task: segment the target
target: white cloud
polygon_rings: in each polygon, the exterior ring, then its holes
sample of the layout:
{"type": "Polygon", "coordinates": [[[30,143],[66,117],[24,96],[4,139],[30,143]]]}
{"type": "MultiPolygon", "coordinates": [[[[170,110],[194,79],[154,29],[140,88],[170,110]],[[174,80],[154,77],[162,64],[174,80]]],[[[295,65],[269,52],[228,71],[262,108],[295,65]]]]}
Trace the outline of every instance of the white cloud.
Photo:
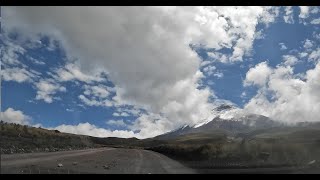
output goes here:
{"type": "MultiPolygon", "coordinates": [[[[183,124],[193,124],[207,117],[213,106],[207,99],[215,94],[210,89],[198,89],[200,80],[205,76],[199,71],[201,61],[195,52],[190,48],[190,44],[201,44],[206,48],[210,48],[216,51],[227,47],[232,53],[228,56],[219,56],[220,61],[227,62],[242,61],[245,55],[250,55],[255,37],[257,22],[268,23],[272,22],[277,13],[269,7],[39,7],[3,7],[4,26],[6,30],[18,29],[19,33],[31,37],[36,37],[36,34],[47,35],[59,42],[65,51],[68,60],[78,59],[79,66],[70,66],[57,70],[57,80],[63,81],[76,80],[87,82],[97,81],[97,76],[91,77],[101,71],[108,72],[108,77],[116,86],[116,95],[113,99],[114,103],[133,105],[138,108],[146,109],[149,113],[139,117],[135,123],[135,127],[141,131],[141,136],[146,137],[159,134],[175,128],[183,124]],[[157,130],[153,131],[153,129],[156,125],[157,130]]],[[[97,106],[104,106],[113,104],[108,100],[100,100],[80,94],[79,99],[88,105],[97,106]]]]}
{"type": "Polygon", "coordinates": [[[86,135],[97,137],[121,137],[126,138],[135,137],[136,135],[133,131],[117,130],[115,130],[113,131],[102,128],[100,128],[87,122],[85,123],[80,123],[77,125],[67,125],[63,124],[56,127],[52,127],[48,129],[54,129],[58,130],[62,132],[77,134],[86,135]]]}
{"type": "Polygon", "coordinates": [[[52,97],[58,92],[66,92],[66,88],[62,86],[56,82],[52,79],[41,79],[40,81],[35,83],[35,86],[37,90],[36,100],[42,100],[46,102],[47,103],[52,103],[54,98],[55,100],[56,98],[57,97],[52,97]]]}
{"type": "Polygon", "coordinates": [[[253,38],[257,40],[260,39],[264,39],[265,38],[265,34],[264,34],[262,29],[258,31],[255,33],[255,38],[253,38]]]}
{"type": "Polygon", "coordinates": [[[1,75],[4,81],[14,81],[19,83],[26,82],[33,82],[36,77],[37,79],[37,74],[35,74],[36,72],[29,71],[26,69],[24,68],[14,67],[12,68],[5,68],[1,70],[1,75]]]}
{"type": "Polygon", "coordinates": [[[18,59],[20,55],[22,55],[24,54],[26,50],[22,47],[12,42],[10,42],[4,34],[2,34],[3,46],[0,47],[1,63],[1,64],[5,66],[10,65],[19,65],[21,64],[18,59]]]}
{"type": "Polygon", "coordinates": [[[298,63],[298,60],[295,56],[291,55],[284,55],[283,57],[284,65],[291,66],[296,65],[294,64],[298,63]]]}
{"type": "Polygon", "coordinates": [[[81,96],[80,94],[78,98],[85,104],[89,106],[103,106],[108,107],[113,106],[118,104],[112,100],[110,100],[109,95],[110,97],[110,92],[114,92],[115,90],[116,89],[103,85],[100,84],[100,85],[93,86],[95,85],[84,85],[84,88],[85,90],[81,96]]]}
{"type": "Polygon", "coordinates": [[[308,50],[309,49],[313,47],[313,44],[311,40],[307,39],[306,39],[303,47],[308,50]]]}
{"type": "Polygon", "coordinates": [[[314,24],[320,24],[320,18],[316,18],[318,19],[314,19],[309,23],[314,24]]]}
{"type": "Polygon", "coordinates": [[[268,13],[263,13],[260,20],[268,26],[269,24],[274,22],[279,15],[280,13],[280,7],[270,6],[269,7],[265,7],[264,11],[268,13]]]}
{"type": "Polygon", "coordinates": [[[310,53],[308,58],[310,59],[308,60],[311,60],[315,62],[320,62],[320,48],[318,48],[314,50],[310,53]]]}
{"type": "Polygon", "coordinates": [[[84,93],[85,95],[92,96],[99,98],[107,98],[110,94],[109,90],[110,91],[113,91],[113,89],[109,87],[102,85],[92,86],[88,85],[84,85],[85,90],[84,93]]]}
{"type": "Polygon", "coordinates": [[[37,65],[45,65],[46,63],[42,61],[36,59],[32,57],[29,57],[29,60],[33,63],[37,65]]]}
{"type": "Polygon", "coordinates": [[[300,52],[302,53],[299,53],[299,57],[302,58],[306,57],[307,55],[308,57],[308,53],[304,52],[300,52]]]}
{"type": "Polygon", "coordinates": [[[291,24],[295,23],[294,22],[293,15],[293,11],[292,6],[288,6],[286,7],[285,8],[285,15],[283,17],[285,22],[291,24]]]}
{"type": "Polygon", "coordinates": [[[98,82],[104,81],[104,79],[97,74],[97,73],[93,75],[89,75],[82,72],[79,67],[75,64],[69,63],[70,64],[66,64],[65,67],[63,67],[56,69],[55,74],[53,77],[57,80],[60,81],[69,81],[76,80],[88,83],[95,81],[98,82]]]}
{"type": "Polygon", "coordinates": [[[203,68],[203,70],[209,77],[211,75],[215,72],[216,68],[215,66],[211,65],[209,66],[205,66],[207,67],[203,68]]]}
{"type": "Polygon", "coordinates": [[[309,7],[310,11],[310,13],[315,14],[317,14],[318,13],[320,9],[316,6],[311,6],[313,7],[309,7]]]}
{"type": "Polygon", "coordinates": [[[107,99],[101,100],[97,99],[94,97],[93,97],[90,99],[87,97],[83,95],[79,95],[79,97],[78,98],[85,104],[89,106],[101,106],[110,107],[114,105],[114,102],[111,101],[107,99]]]}
{"type": "Polygon", "coordinates": [[[131,116],[126,112],[114,112],[112,115],[116,117],[123,116],[121,117],[126,117],[131,116]]]}
{"type": "Polygon", "coordinates": [[[305,18],[309,17],[309,7],[307,6],[298,6],[300,7],[300,11],[299,18],[305,19],[305,18]]]}
{"type": "MultiPolygon", "coordinates": [[[[245,109],[251,112],[264,115],[279,120],[291,123],[302,121],[319,121],[320,97],[320,64],[318,63],[314,69],[308,70],[302,79],[300,79],[301,75],[297,76],[293,73],[292,67],[288,66],[278,66],[275,68],[268,67],[272,73],[268,73],[267,82],[259,88],[258,93],[245,105],[245,109]]],[[[265,74],[262,70],[259,74],[265,74]]]]}
{"type": "Polygon", "coordinates": [[[211,61],[203,61],[200,63],[200,67],[203,67],[208,65],[212,63],[211,61]]]}
{"type": "Polygon", "coordinates": [[[221,78],[225,75],[221,72],[217,72],[212,75],[218,78],[221,78]]]}
{"type": "Polygon", "coordinates": [[[246,98],[247,96],[246,92],[242,92],[240,97],[242,98],[246,98]]]}
{"type": "Polygon", "coordinates": [[[3,112],[1,112],[1,120],[8,123],[14,123],[24,125],[30,125],[30,122],[31,118],[23,113],[23,112],[19,110],[15,110],[12,108],[8,108],[3,112]]]}
{"type": "Polygon", "coordinates": [[[114,115],[117,116],[117,115],[120,116],[121,114],[125,116],[127,116],[127,114],[135,116],[138,116],[142,113],[141,110],[134,108],[129,108],[117,107],[117,111],[119,111],[114,113],[118,113],[114,115]],[[126,114],[123,114],[124,113],[126,114]]]}
{"type": "Polygon", "coordinates": [[[268,67],[268,66],[267,62],[261,62],[254,67],[249,69],[250,70],[246,73],[246,77],[244,81],[244,85],[247,86],[252,85],[256,85],[262,87],[267,83],[269,75],[272,73],[272,69],[268,67]]]}
{"type": "Polygon", "coordinates": [[[279,43],[280,47],[280,50],[286,50],[287,48],[284,43],[279,43]]]}
{"type": "Polygon", "coordinates": [[[6,33],[2,33],[1,35],[2,45],[0,48],[0,52],[1,66],[3,66],[3,69],[1,69],[1,76],[4,81],[14,81],[19,83],[26,82],[33,82],[37,79],[40,74],[39,72],[33,70],[29,70],[26,65],[23,64],[19,59],[20,56],[24,56],[26,51],[23,47],[19,45],[15,42],[9,40],[6,33]]]}
{"type": "Polygon", "coordinates": [[[74,110],[72,109],[66,108],[66,111],[70,112],[74,112],[74,110]]]}
{"type": "Polygon", "coordinates": [[[122,120],[109,120],[105,123],[108,125],[121,127],[125,127],[128,125],[122,120]]]}
{"type": "Polygon", "coordinates": [[[216,60],[224,63],[228,62],[228,58],[230,58],[226,55],[218,52],[208,52],[208,54],[207,52],[208,56],[214,60],[216,60]]]}

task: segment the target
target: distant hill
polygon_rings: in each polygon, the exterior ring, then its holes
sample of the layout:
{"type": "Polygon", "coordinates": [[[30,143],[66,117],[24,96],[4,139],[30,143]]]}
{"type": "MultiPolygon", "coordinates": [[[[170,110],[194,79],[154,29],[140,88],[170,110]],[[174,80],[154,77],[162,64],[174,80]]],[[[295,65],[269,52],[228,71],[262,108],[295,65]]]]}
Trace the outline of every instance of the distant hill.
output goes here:
{"type": "Polygon", "coordinates": [[[173,131],[159,136],[155,137],[155,139],[170,139],[175,138],[182,135],[198,133],[202,133],[209,134],[219,132],[224,133],[229,136],[235,136],[241,133],[248,133],[252,131],[267,129],[284,126],[284,125],[267,117],[260,115],[250,114],[241,117],[228,119],[223,119],[218,116],[206,123],[200,126],[184,126],[173,131]]]}
{"type": "Polygon", "coordinates": [[[118,146],[129,145],[139,141],[137,138],[120,138],[110,137],[102,138],[94,137],[83,135],[79,135],[61,132],[57,130],[49,130],[41,128],[37,128],[24,125],[14,124],[10,123],[6,123],[1,121],[0,125],[1,143],[1,153],[9,154],[16,153],[44,152],[61,151],[66,150],[70,150],[91,148],[95,148],[105,146],[118,146]]]}

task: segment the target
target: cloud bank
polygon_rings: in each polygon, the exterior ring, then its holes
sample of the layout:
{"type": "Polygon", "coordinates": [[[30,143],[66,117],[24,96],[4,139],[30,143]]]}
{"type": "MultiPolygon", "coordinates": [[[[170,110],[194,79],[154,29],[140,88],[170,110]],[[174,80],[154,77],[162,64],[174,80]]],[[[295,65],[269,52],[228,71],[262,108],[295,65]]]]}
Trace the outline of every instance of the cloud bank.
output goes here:
{"type": "MultiPolygon", "coordinates": [[[[109,106],[132,105],[146,110],[148,112],[139,116],[132,127],[132,131],[139,131],[139,135],[126,132],[130,135],[142,137],[148,137],[160,134],[173,129],[183,124],[194,124],[207,118],[215,105],[208,101],[210,97],[214,96],[214,92],[208,88],[200,88],[200,80],[205,76],[199,69],[202,61],[190,47],[190,45],[201,46],[217,51],[225,48],[229,49],[232,53],[224,57],[223,62],[228,63],[239,61],[243,61],[243,57],[251,54],[253,42],[255,38],[256,26],[259,22],[267,24],[273,21],[277,13],[268,7],[4,7],[3,11],[4,29],[8,31],[18,31],[22,39],[39,39],[40,35],[46,35],[58,41],[64,49],[69,60],[77,59],[79,69],[69,66],[57,70],[54,78],[61,81],[79,80],[88,83],[95,81],[99,83],[100,79],[96,76],[90,76],[86,74],[97,74],[94,72],[105,72],[115,85],[116,95],[112,100],[106,98],[109,94],[101,88],[87,88],[79,98],[85,104],[91,106],[109,106]],[[94,94],[95,98],[90,98],[85,94],[94,94]]],[[[39,90],[37,98],[42,99],[49,103],[53,101],[50,95],[60,91],[64,91],[63,87],[46,81],[40,81],[37,85],[39,90]],[[47,89],[51,93],[41,93],[47,89]]],[[[86,132],[82,129],[96,129],[93,125],[87,123],[76,126],[60,125],[59,129],[74,132],[86,132]]],[[[110,131],[98,130],[102,134],[107,135],[110,131]]],[[[218,72],[215,76],[222,77],[218,72]]]]}

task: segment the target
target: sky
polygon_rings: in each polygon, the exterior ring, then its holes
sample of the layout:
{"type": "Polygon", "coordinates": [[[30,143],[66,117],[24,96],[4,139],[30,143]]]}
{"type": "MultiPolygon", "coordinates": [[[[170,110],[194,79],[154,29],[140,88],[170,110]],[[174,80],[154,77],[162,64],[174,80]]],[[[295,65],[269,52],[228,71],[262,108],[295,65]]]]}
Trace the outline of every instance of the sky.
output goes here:
{"type": "Polygon", "coordinates": [[[222,104],[231,104],[239,111],[264,115],[276,120],[289,123],[305,121],[320,121],[320,95],[320,7],[218,7],[1,7],[1,33],[0,37],[1,77],[1,119],[7,122],[59,130],[64,132],[103,137],[127,137],[148,138],[168,132],[184,125],[194,125],[214,117],[213,109],[222,104]]]}

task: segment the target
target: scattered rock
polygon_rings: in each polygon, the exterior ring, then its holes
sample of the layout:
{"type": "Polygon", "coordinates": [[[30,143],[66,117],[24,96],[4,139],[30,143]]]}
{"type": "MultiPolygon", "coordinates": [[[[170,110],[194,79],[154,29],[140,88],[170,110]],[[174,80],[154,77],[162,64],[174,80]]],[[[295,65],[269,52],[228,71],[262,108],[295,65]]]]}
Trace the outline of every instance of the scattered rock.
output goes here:
{"type": "Polygon", "coordinates": [[[263,161],[267,161],[269,158],[271,154],[267,152],[262,152],[260,153],[259,154],[259,158],[263,160],[263,161]]]}
{"type": "Polygon", "coordinates": [[[59,167],[63,167],[63,164],[59,163],[58,166],[59,167]]]}
{"type": "Polygon", "coordinates": [[[107,165],[104,165],[103,168],[105,169],[109,169],[111,168],[107,165]]]}
{"type": "Polygon", "coordinates": [[[309,162],[308,165],[311,165],[315,163],[316,161],[317,160],[313,160],[309,162]]]}

